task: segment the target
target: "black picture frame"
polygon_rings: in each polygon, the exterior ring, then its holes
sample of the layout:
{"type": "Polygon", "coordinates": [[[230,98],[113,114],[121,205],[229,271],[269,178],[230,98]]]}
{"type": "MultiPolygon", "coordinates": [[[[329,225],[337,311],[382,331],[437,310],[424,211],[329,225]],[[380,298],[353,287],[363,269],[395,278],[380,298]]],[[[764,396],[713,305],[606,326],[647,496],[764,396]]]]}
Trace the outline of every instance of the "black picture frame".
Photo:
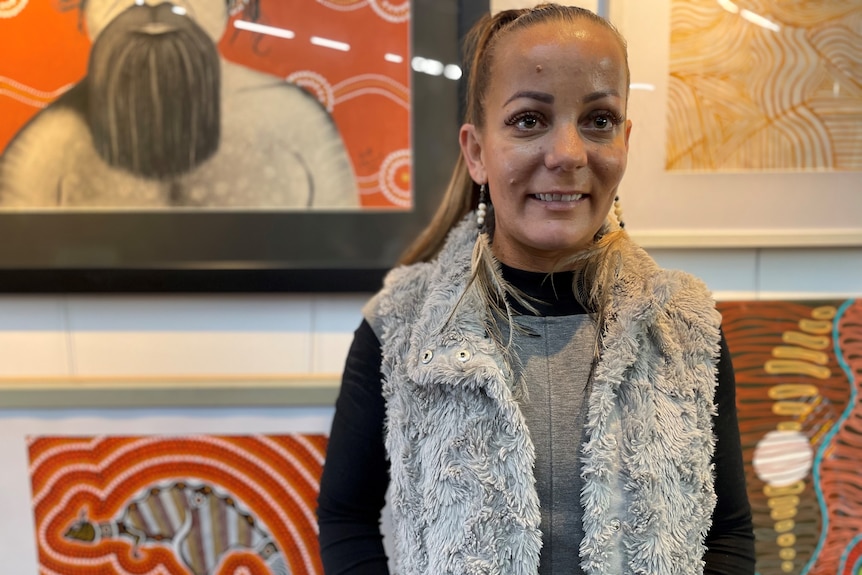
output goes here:
{"type": "MultiPolygon", "coordinates": [[[[458,153],[457,134],[461,116],[462,82],[414,71],[411,77],[413,174],[414,207],[408,211],[307,212],[178,210],[158,211],[8,211],[0,213],[0,293],[257,292],[373,292],[380,287],[383,277],[436,210],[458,153]]],[[[411,54],[460,65],[461,38],[470,25],[489,8],[487,0],[413,0],[411,8],[411,54]]]]}

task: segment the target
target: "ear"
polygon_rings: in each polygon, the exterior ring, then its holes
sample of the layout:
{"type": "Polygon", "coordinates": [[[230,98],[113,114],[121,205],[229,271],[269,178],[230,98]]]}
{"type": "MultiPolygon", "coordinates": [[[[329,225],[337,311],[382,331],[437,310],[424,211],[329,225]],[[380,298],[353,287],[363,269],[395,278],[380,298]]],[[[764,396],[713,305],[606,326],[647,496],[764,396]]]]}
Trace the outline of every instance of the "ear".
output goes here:
{"type": "Polygon", "coordinates": [[[625,134],[625,146],[627,153],[629,149],[629,143],[630,135],[632,128],[632,122],[630,119],[626,121],[625,134]]]}
{"type": "Polygon", "coordinates": [[[459,139],[462,153],[473,181],[479,184],[487,183],[487,175],[483,158],[482,135],[475,125],[471,124],[463,124],[460,130],[459,139]]]}

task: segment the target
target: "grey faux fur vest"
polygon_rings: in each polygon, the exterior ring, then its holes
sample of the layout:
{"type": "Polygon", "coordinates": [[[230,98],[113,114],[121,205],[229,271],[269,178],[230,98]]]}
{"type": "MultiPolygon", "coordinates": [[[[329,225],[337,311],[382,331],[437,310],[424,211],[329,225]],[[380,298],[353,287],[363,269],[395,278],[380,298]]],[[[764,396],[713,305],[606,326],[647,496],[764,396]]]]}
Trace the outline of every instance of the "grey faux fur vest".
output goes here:
{"type": "MultiPolygon", "coordinates": [[[[391,463],[391,496],[398,575],[431,574],[535,575],[541,544],[539,504],[533,478],[534,448],[518,405],[511,392],[513,372],[495,341],[487,335],[483,323],[484,309],[471,289],[457,308],[451,321],[443,326],[465,289],[476,230],[470,217],[453,230],[437,261],[396,268],[390,273],[381,292],[366,307],[365,314],[381,340],[383,355],[383,393],[387,403],[386,445],[391,463]]],[[[660,270],[645,252],[626,240],[623,266],[614,287],[599,360],[594,373],[581,460],[585,536],[580,545],[582,567],[588,575],[691,575],[703,572],[704,538],[709,528],[715,501],[711,457],[714,450],[712,423],[720,317],[704,284],[684,273],[660,270]]]]}

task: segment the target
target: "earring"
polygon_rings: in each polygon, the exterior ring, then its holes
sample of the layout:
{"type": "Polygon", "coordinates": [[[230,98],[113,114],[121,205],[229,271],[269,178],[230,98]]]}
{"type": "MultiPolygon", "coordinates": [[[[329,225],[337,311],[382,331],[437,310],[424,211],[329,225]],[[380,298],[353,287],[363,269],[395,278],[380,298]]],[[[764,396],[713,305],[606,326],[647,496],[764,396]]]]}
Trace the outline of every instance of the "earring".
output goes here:
{"type": "Polygon", "coordinates": [[[615,196],[614,201],[614,211],[615,217],[621,229],[625,229],[625,224],[622,219],[622,210],[619,196],[615,196]]]}
{"type": "Polygon", "coordinates": [[[487,214],[486,191],[486,184],[482,183],[480,187],[479,197],[479,201],[476,212],[477,218],[477,225],[481,230],[484,226],[485,218],[487,214]]]}

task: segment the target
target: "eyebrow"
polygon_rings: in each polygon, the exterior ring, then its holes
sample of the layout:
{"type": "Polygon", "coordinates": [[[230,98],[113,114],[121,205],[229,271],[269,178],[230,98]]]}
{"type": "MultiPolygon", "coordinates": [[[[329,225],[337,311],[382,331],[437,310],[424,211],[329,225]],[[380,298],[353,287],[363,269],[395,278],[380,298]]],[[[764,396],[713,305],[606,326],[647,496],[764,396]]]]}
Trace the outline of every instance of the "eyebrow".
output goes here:
{"type": "Polygon", "coordinates": [[[584,98],[584,102],[588,103],[608,97],[620,97],[620,93],[616,90],[611,89],[602,91],[594,92],[588,95],[584,98]]]}
{"type": "MultiPolygon", "coordinates": [[[[504,106],[516,99],[523,98],[531,99],[548,104],[553,104],[555,99],[553,95],[542,92],[532,91],[519,91],[512,95],[503,105],[504,106]]],[[[584,102],[588,103],[608,97],[620,97],[618,90],[606,90],[591,93],[584,98],[584,102]]]]}
{"type": "Polygon", "coordinates": [[[552,104],[554,101],[554,96],[543,92],[531,91],[519,91],[512,95],[503,105],[504,106],[516,99],[525,98],[536,100],[548,104],[552,104]]]}

